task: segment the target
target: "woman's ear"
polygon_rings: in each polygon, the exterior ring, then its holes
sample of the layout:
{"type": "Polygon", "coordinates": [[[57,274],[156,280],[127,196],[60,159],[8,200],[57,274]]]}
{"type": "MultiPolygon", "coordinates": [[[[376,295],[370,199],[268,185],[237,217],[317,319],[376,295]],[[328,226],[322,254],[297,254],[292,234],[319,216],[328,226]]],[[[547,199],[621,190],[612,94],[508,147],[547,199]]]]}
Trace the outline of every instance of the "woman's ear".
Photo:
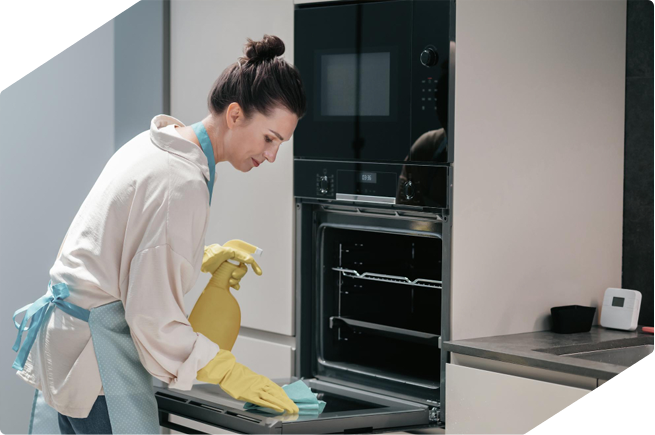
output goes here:
{"type": "Polygon", "coordinates": [[[243,112],[239,104],[235,102],[231,102],[226,111],[226,123],[228,128],[231,129],[240,122],[243,121],[243,112]]]}

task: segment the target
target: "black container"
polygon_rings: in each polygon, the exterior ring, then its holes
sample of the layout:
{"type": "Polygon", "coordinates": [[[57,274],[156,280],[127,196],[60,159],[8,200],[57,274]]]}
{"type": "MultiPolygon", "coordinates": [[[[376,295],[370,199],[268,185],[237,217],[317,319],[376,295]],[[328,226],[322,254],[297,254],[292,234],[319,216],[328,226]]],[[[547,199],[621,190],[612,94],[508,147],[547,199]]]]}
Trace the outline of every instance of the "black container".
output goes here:
{"type": "Polygon", "coordinates": [[[593,319],[596,311],[596,307],[590,307],[575,305],[568,305],[570,306],[551,307],[552,323],[552,331],[558,333],[562,333],[566,334],[570,333],[587,332],[591,329],[593,319]]]}

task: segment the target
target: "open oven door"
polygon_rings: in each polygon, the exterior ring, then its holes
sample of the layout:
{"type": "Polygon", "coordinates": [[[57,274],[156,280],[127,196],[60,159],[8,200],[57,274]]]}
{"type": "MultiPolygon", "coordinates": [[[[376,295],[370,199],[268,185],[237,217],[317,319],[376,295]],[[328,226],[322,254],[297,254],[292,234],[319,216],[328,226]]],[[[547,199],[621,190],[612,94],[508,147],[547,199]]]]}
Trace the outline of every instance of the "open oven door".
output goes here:
{"type": "MultiPolygon", "coordinates": [[[[324,412],[318,415],[291,415],[273,416],[260,411],[243,409],[245,403],[231,398],[218,385],[202,384],[195,385],[191,391],[179,391],[156,387],[156,396],[159,408],[160,425],[180,433],[291,433],[295,434],[320,433],[351,433],[397,431],[417,429],[437,428],[436,424],[430,424],[430,411],[427,406],[314,379],[302,379],[322,401],[327,403],[324,412]]],[[[280,386],[294,382],[298,378],[274,379],[280,386]]]]}

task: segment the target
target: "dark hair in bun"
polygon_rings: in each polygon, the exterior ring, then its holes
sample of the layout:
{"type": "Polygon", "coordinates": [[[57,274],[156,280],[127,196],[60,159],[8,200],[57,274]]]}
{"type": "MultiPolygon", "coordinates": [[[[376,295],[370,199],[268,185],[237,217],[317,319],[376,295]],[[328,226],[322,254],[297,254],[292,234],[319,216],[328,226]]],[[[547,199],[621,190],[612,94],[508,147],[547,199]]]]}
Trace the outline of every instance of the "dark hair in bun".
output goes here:
{"type": "Polygon", "coordinates": [[[248,41],[244,48],[245,60],[251,62],[256,62],[274,59],[275,57],[280,56],[285,53],[285,46],[282,40],[275,36],[265,35],[262,41],[254,41],[248,37],[247,41],[248,41]]]}
{"type": "Polygon", "coordinates": [[[273,109],[280,106],[297,115],[299,119],[304,116],[306,109],[306,99],[299,71],[280,57],[285,51],[285,46],[282,40],[276,36],[265,35],[261,41],[254,41],[248,38],[244,48],[245,56],[239,57],[238,61],[226,68],[213,85],[208,97],[208,107],[213,114],[222,114],[230,103],[237,102],[241,107],[246,118],[250,118],[254,110],[268,117],[273,109]]]}

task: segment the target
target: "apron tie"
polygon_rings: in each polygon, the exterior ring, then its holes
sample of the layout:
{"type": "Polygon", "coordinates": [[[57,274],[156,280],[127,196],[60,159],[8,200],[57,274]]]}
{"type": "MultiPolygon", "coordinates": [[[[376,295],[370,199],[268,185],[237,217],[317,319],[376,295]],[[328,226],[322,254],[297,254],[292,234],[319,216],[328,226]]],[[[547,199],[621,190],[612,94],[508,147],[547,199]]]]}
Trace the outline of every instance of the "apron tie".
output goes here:
{"type": "Polygon", "coordinates": [[[15,312],[13,318],[15,326],[18,330],[17,338],[12,349],[19,352],[12,366],[16,370],[22,371],[27,358],[42,324],[47,321],[55,305],[65,312],[81,320],[88,322],[90,311],[64,301],[71,294],[66,283],[60,283],[53,286],[50,279],[48,286],[48,292],[43,296],[33,303],[29,304],[15,312]],[[16,322],[15,318],[22,312],[26,312],[20,325],[16,322]],[[27,331],[27,335],[21,347],[22,333],[27,331]],[[29,326],[26,323],[31,319],[29,326]]]}

